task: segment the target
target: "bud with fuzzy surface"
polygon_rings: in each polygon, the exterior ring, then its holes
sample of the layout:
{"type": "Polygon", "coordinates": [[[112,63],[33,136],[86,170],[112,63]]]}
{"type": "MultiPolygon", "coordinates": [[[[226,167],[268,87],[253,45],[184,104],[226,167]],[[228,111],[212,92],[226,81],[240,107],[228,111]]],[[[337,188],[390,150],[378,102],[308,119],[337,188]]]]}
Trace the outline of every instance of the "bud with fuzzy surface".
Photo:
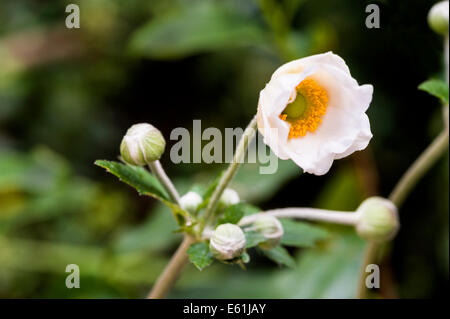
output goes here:
{"type": "Polygon", "coordinates": [[[229,260],[241,256],[244,251],[246,243],[246,239],[244,234],[242,230],[239,226],[233,224],[227,223],[218,226],[215,230],[210,240],[210,249],[214,256],[216,258],[220,260],[229,260]]]}
{"type": "Polygon", "coordinates": [[[120,151],[123,159],[126,162],[133,165],[142,166],[153,162],[159,159],[164,152],[165,148],[165,140],[160,131],[150,124],[144,123],[140,123],[134,125],[129,128],[126,134],[123,138],[120,147],[120,151]]]}
{"type": "Polygon", "coordinates": [[[379,197],[371,197],[363,202],[358,208],[356,213],[359,214],[359,220],[356,226],[357,233],[363,238],[378,242],[386,241],[392,239],[396,234],[399,228],[398,212],[396,206],[389,200],[379,197]]]}

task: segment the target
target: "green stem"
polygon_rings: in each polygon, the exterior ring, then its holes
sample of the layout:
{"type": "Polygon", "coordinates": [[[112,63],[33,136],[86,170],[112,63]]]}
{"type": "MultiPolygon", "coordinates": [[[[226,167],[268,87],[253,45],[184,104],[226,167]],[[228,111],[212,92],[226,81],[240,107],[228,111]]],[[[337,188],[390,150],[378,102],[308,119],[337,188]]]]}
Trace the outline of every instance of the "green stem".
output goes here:
{"type": "Polygon", "coordinates": [[[160,182],[166,190],[168,193],[171,199],[179,205],[180,203],[180,197],[175,187],[165,172],[159,160],[158,160],[148,164],[148,165],[150,169],[155,176],[160,182]]]}
{"type": "Polygon", "coordinates": [[[438,136],[416,160],[410,167],[402,177],[397,184],[389,197],[390,200],[399,208],[402,204],[411,191],[424,175],[430,169],[449,147],[449,135],[447,130],[443,130],[438,136]]]}
{"type": "Polygon", "coordinates": [[[205,221],[200,232],[204,229],[205,225],[212,222],[215,217],[215,212],[217,208],[221,195],[233,178],[237,171],[243,161],[244,156],[250,142],[254,136],[256,131],[257,123],[257,119],[256,114],[245,130],[238,144],[232,161],[225,172],[222,176],[209,200],[208,204],[205,210],[204,217],[205,221]]]}
{"type": "MultiPolygon", "coordinates": [[[[449,131],[445,128],[415,161],[405,173],[398,182],[388,198],[399,208],[416,185],[425,174],[437,161],[445,152],[449,146],[449,131]]],[[[358,298],[366,298],[367,290],[365,284],[365,278],[366,276],[365,269],[368,264],[377,262],[379,249],[383,244],[368,242],[365,251],[364,258],[360,275],[358,294],[358,298]]]]}
{"type": "Polygon", "coordinates": [[[244,217],[240,220],[239,225],[243,226],[251,224],[256,221],[259,217],[264,216],[270,215],[279,218],[288,218],[308,220],[316,221],[320,222],[333,223],[344,225],[351,225],[356,226],[360,218],[360,214],[356,212],[351,212],[335,211],[312,208],[281,208],[279,209],[269,210],[262,213],[254,214],[244,217]]]}
{"type": "MultiPolygon", "coordinates": [[[[157,298],[164,298],[170,289],[175,283],[184,267],[188,261],[187,251],[191,244],[195,242],[195,239],[186,234],[182,242],[161,274],[147,297],[152,299],[157,298]]],[[[212,216],[216,208],[221,195],[235,174],[242,160],[249,143],[255,134],[256,124],[256,115],[246,129],[238,145],[232,162],[222,177],[212,195],[205,212],[205,217],[212,216]]],[[[168,192],[171,198],[179,204],[179,195],[172,183],[165,173],[159,161],[149,164],[150,168],[154,174],[160,181],[168,192]]]]}
{"type": "MultiPolygon", "coordinates": [[[[161,274],[158,278],[147,297],[151,299],[164,298],[169,290],[175,283],[181,272],[188,261],[187,250],[194,241],[195,240],[185,233],[183,240],[166,266],[161,274]]],[[[175,187],[165,172],[160,162],[156,161],[149,164],[150,169],[166,190],[173,201],[180,205],[180,197],[175,187]]]]}
{"type": "Polygon", "coordinates": [[[187,235],[185,235],[184,239],[172,257],[160,276],[158,278],[151,291],[146,298],[151,299],[157,299],[164,298],[170,289],[175,283],[183,269],[188,262],[188,258],[187,251],[191,244],[195,242],[193,238],[187,235]]]}

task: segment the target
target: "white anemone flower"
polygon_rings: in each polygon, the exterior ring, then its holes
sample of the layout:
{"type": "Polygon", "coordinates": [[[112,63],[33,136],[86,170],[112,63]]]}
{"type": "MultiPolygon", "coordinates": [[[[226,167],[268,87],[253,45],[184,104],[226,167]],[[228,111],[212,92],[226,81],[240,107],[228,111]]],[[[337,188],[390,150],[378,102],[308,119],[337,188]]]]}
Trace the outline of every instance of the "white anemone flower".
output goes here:
{"type": "Polygon", "coordinates": [[[257,116],[259,132],[264,136],[264,141],[281,160],[291,159],[306,172],[318,175],[322,175],[328,172],[334,160],[343,158],[355,152],[366,148],[372,136],[369,120],[365,113],[372,99],[373,87],[369,85],[358,85],[357,81],[351,76],[349,69],[343,59],[330,52],[292,61],[283,65],[275,71],[269,82],[260,93],[257,116]]]}

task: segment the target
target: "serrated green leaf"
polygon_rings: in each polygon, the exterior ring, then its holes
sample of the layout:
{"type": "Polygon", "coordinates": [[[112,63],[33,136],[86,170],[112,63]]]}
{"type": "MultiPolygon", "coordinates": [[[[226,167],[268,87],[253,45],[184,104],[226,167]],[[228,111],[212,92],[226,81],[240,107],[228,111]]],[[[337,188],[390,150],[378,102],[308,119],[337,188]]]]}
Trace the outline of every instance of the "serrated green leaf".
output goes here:
{"type": "Polygon", "coordinates": [[[222,218],[221,217],[218,223],[218,224],[222,224],[226,223],[237,224],[242,217],[244,216],[245,206],[247,206],[243,203],[239,203],[237,204],[231,205],[226,208],[222,218]]]}
{"type": "Polygon", "coordinates": [[[327,238],[329,234],[326,230],[320,227],[312,225],[308,223],[295,221],[288,219],[279,219],[282,224],[284,233],[281,242],[281,244],[288,246],[305,247],[314,247],[317,241],[323,240],[327,238]]]}
{"type": "Polygon", "coordinates": [[[211,252],[210,252],[208,244],[204,242],[198,242],[200,243],[195,243],[190,246],[187,252],[189,259],[200,271],[211,264],[212,263],[214,259],[211,252]]]}
{"type": "Polygon", "coordinates": [[[275,248],[269,250],[265,250],[261,249],[260,251],[267,257],[273,261],[280,265],[284,265],[291,268],[295,268],[296,267],[296,263],[294,259],[293,258],[284,247],[280,246],[276,246],[275,248]]]}
{"type": "Polygon", "coordinates": [[[448,104],[449,102],[449,85],[445,82],[441,80],[431,79],[433,80],[428,80],[420,84],[418,88],[440,99],[445,103],[448,104]]]}
{"type": "Polygon", "coordinates": [[[184,225],[185,221],[189,214],[176,204],[171,202],[166,192],[163,187],[155,177],[142,167],[127,165],[118,162],[103,160],[97,160],[94,164],[105,169],[110,173],[118,177],[123,182],[135,188],[139,194],[153,197],[161,201],[171,209],[179,225],[184,225]]]}
{"type": "Polygon", "coordinates": [[[130,50],[135,53],[156,59],[170,59],[186,57],[197,53],[251,45],[257,43],[264,43],[265,32],[257,25],[251,22],[248,18],[233,7],[217,1],[197,1],[185,6],[177,7],[169,10],[164,14],[152,19],[132,35],[130,43],[130,50]]]}
{"type": "Polygon", "coordinates": [[[127,165],[114,161],[100,160],[95,161],[95,165],[99,166],[105,169],[110,173],[116,176],[123,182],[133,187],[141,194],[164,199],[169,200],[168,194],[166,192],[163,187],[155,177],[142,167],[127,165]]]}
{"type": "Polygon", "coordinates": [[[251,248],[256,246],[260,243],[265,241],[266,240],[264,236],[258,232],[250,230],[251,231],[246,231],[244,232],[246,239],[246,248],[251,248]]]}

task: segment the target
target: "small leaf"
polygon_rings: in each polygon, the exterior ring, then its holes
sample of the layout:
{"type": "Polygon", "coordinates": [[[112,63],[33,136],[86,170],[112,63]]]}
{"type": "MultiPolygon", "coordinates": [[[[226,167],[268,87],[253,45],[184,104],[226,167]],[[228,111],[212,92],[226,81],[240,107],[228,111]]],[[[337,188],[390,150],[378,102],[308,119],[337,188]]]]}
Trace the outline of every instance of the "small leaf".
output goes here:
{"type": "Polygon", "coordinates": [[[227,207],[224,213],[222,218],[219,220],[218,224],[224,224],[226,223],[237,224],[242,217],[244,216],[245,204],[243,203],[239,203],[227,207]]]}
{"type": "Polygon", "coordinates": [[[304,222],[299,222],[288,219],[281,219],[280,221],[282,224],[284,233],[281,242],[281,244],[288,246],[305,247],[314,247],[317,241],[326,239],[330,235],[327,231],[317,226],[312,225],[304,222]]]}
{"type": "Polygon", "coordinates": [[[95,164],[106,169],[110,173],[118,177],[123,182],[135,188],[139,194],[153,197],[161,201],[171,209],[179,225],[184,225],[189,214],[176,204],[171,202],[166,192],[163,187],[155,177],[142,167],[127,165],[118,162],[102,160],[96,160],[95,164]]]}
{"type": "Polygon", "coordinates": [[[248,253],[244,252],[241,256],[241,259],[244,264],[247,263],[251,262],[250,261],[250,255],[249,257],[248,253]]]}
{"type": "Polygon", "coordinates": [[[98,166],[102,167],[112,174],[116,176],[123,182],[135,188],[140,194],[147,195],[164,199],[169,201],[169,197],[163,187],[155,177],[142,167],[127,165],[118,162],[102,160],[98,160],[94,162],[98,166]]]}
{"type": "Polygon", "coordinates": [[[191,262],[201,271],[202,270],[206,267],[210,265],[213,261],[214,260],[212,254],[209,249],[209,246],[204,242],[200,242],[191,245],[188,250],[187,253],[191,262]]]}
{"type": "Polygon", "coordinates": [[[265,241],[266,240],[264,236],[258,232],[254,231],[248,231],[244,232],[246,239],[246,248],[251,248],[256,246],[260,243],[265,241]]]}
{"type": "Polygon", "coordinates": [[[295,268],[296,267],[296,263],[294,259],[293,258],[284,247],[280,246],[276,246],[275,248],[268,250],[260,250],[264,255],[273,261],[280,265],[284,265],[291,268],[295,268]]]}
{"type": "Polygon", "coordinates": [[[449,88],[448,84],[441,80],[431,79],[433,80],[428,80],[420,84],[418,88],[440,99],[445,103],[448,104],[449,102],[449,88]]]}

